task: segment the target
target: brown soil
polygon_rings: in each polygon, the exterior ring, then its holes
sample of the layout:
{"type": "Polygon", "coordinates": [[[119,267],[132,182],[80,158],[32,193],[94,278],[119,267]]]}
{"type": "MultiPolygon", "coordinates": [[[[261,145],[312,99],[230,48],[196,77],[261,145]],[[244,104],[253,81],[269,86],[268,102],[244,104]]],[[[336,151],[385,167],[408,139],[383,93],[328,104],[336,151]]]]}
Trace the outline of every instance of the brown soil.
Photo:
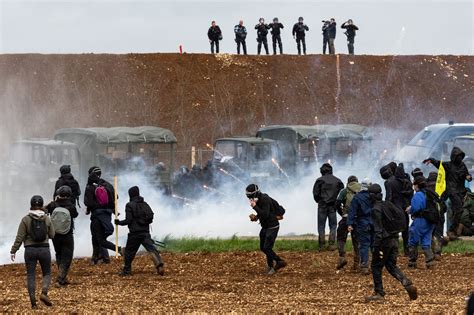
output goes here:
{"type": "Polygon", "coordinates": [[[26,55],[0,55],[0,105],[1,109],[0,140],[10,140],[28,136],[50,136],[59,127],[71,127],[155,125],[171,129],[177,136],[181,149],[189,149],[192,145],[202,147],[219,137],[234,135],[253,135],[261,125],[277,124],[354,123],[418,130],[428,124],[451,119],[460,122],[473,122],[474,114],[471,108],[474,97],[474,56],[320,56],[248,56],[189,54],[69,55],[26,55]]]}
{"type": "MultiPolygon", "coordinates": [[[[474,275],[472,267],[472,256],[458,255],[448,255],[432,270],[406,270],[406,259],[400,258],[400,264],[419,289],[419,300],[411,302],[400,284],[384,271],[384,282],[387,295],[383,303],[365,304],[363,298],[372,292],[372,277],[359,275],[349,270],[351,263],[341,273],[335,270],[336,253],[282,253],[290,265],[273,277],[263,276],[264,263],[263,254],[256,252],[244,253],[196,254],[163,254],[166,265],[166,274],[163,278],[155,274],[149,257],[138,257],[134,263],[134,275],[123,279],[116,274],[121,268],[121,260],[114,260],[111,265],[89,266],[87,259],[75,260],[70,278],[76,283],[66,288],[52,288],[49,295],[55,305],[50,309],[42,305],[39,310],[50,312],[125,312],[244,312],[248,313],[263,312],[269,313],[299,311],[314,312],[395,312],[412,313],[416,312],[461,313],[465,306],[465,297],[472,291],[471,280],[474,275]]],[[[2,295],[0,302],[0,312],[26,312],[29,306],[25,285],[24,265],[0,266],[0,291],[2,295]]]]}

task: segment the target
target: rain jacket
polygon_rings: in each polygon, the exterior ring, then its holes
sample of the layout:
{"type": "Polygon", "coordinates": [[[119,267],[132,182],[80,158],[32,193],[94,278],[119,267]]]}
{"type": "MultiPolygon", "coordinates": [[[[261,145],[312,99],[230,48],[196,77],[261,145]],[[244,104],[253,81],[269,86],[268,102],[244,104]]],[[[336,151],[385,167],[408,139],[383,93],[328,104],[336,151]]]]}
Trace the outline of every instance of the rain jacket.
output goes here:
{"type": "Polygon", "coordinates": [[[355,195],[352,201],[349,209],[349,213],[347,223],[347,225],[356,225],[359,227],[364,227],[373,224],[372,217],[372,209],[373,205],[367,190],[362,190],[355,195]]]}
{"type": "Polygon", "coordinates": [[[345,187],[341,180],[333,175],[333,167],[328,163],[326,163],[321,166],[320,171],[322,176],[317,179],[313,187],[313,196],[316,203],[324,205],[334,205],[336,201],[339,192],[345,187]]]}
{"type": "Polygon", "coordinates": [[[24,244],[24,247],[49,247],[49,239],[54,238],[55,234],[54,228],[48,215],[47,215],[42,211],[30,211],[29,214],[23,217],[18,228],[17,234],[13,245],[10,252],[11,254],[15,254],[19,249],[22,243],[24,244]],[[37,242],[33,241],[30,235],[31,223],[33,219],[45,221],[48,234],[46,238],[41,242],[37,242]]]}
{"type": "Polygon", "coordinates": [[[341,190],[338,195],[336,203],[339,214],[344,217],[348,216],[349,209],[350,207],[350,202],[352,201],[353,197],[351,198],[347,198],[348,194],[352,194],[354,197],[361,189],[361,184],[357,182],[352,182],[347,184],[347,187],[341,190]]]}

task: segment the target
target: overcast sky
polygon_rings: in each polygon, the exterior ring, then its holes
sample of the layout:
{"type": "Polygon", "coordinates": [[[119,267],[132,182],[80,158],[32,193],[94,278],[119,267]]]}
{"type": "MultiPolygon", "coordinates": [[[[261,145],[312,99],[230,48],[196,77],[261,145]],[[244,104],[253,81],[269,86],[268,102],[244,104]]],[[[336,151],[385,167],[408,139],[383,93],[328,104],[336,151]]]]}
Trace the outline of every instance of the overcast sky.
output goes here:
{"type": "Polygon", "coordinates": [[[334,17],[338,23],[336,50],[345,54],[347,50],[344,33],[338,26],[350,17],[360,29],[356,37],[355,51],[359,54],[441,54],[472,55],[474,51],[474,0],[457,1],[453,0],[440,1],[414,0],[388,1],[379,0],[365,1],[326,1],[268,0],[264,1],[228,0],[211,1],[183,0],[131,0],[127,1],[95,0],[46,1],[0,0],[0,53],[118,53],[141,52],[177,52],[181,43],[186,52],[209,52],[209,45],[206,34],[211,20],[215,19],[222,29],[224,38],[221,44],[221,52],[235,52],[233,26],[242,18],[249,31],[247,42],[249,53],[256,53],[256,34],[253,28],[261,16],[268,21],[277,16],[285,26],[283,37],[284,50],[288,53],[296,53],[296,45],[291,36],[291,27],[301,15],[311,30],[307,33],[308,53],[320,53],[322,48],[321,20],[334,17]]]}

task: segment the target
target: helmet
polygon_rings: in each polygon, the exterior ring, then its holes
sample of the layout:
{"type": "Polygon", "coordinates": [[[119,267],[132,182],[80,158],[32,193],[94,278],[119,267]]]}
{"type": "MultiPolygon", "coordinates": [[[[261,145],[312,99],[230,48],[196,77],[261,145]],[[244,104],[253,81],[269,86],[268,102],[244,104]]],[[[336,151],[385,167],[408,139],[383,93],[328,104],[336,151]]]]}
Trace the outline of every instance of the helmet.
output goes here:
{"type": "Polygon", "coordinates": [[[96,166],[94,166],[90,168],[88,172],[89,175],[94,174],[95,174],[100,177],[101,175],[101,171],[100,167],[96,166]]]}
{"type": "Polygon", "coordinates": [[[276,16],[273,20],[274,23],[277,23],[279,21],[277,17],[276,16]]]}
{"type": "Polygon", "coordinates": [[[44,201],[42,197],[38,195],[34,195],[31,199],[30,201],[31,209],[38,209],[43,207],[44,203],[44,201]]]}
{"type": "Polygon", "coordinates": [[[299,22],[303,22],[304,18],[303,20],[303,17],[299,17],[298,20],[299,22]]]}
{"type": "Polygon", "coordinates": [[[262,17],[260,18],[259,19],[260,24],[262,22],[264,22],[264,18],[262,17]]]}

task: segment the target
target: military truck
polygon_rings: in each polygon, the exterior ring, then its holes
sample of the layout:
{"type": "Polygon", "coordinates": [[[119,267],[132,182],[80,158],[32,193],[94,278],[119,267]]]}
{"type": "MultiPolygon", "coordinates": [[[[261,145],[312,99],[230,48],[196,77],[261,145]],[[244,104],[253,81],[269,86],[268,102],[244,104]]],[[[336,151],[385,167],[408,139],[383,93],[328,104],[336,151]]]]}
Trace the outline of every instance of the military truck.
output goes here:
{"type": "Polygon", "coordinates": [[[438,159],[449,159],[450,152],[453,146],[454,141],[456,137],[472,134],[474,133],[474,124],[457,124],[451,122],[444,124],[435,124],[426,127],[422,130],[405,146],[399,151],[395,158],[396,161],[404,163],[406,171],[409,171],[416,167],[427,168],[422,165],[422,161],[428,157],[432,157],[438,159]]]}
{"type": "Polygon", "coordinates": [[[232,137],[216,139],[213,152],[213,165],[215,173],[217,177],[224,178],[229,177],[230,180],[241,180],[245,182],[253,182],[260,184],[284,175],[279,168],[278,160],[279,158],[279,151],[277,147],[277,143],[273,140],[254,137],[232,137]]]}
{"type": "Polygon", "coordinates": [[[172,175],[174,167],[173,165],[177,140],[173,133],[167,129],[149,126],[139,127],[84,128],[67,128],[57,130],[54,136],[55,140],[72,142],[77,145],[81,154],[80,164],[83,181],[87,176],[87,170],[92,166],[100,166],[106,176],[112,176],[124,171],[138,171],[145,172],[151,181],[168,192],[171,192],[172,175]]]}
{"type": "MultiPolygon", "coordinates": [[[[281,157],[279,162],[282,168],[291,176],[296,176],[305,172],[307,168],[316,163],[330,162],[345,166],[349,165],[353,165],[353,157],[362,147],[369,148],[365,146],[372,140],[369,128],[364,126],[352,124],[343,124],[339,125],[277,125],[267,126],[259,129],[257,133],[257,137],[276,140],[279,149],[281,157]]],[[[371,154],[367,151],[367,155],[371,154]]]]}
{"type": "Polygon", "coordinates": [[[80,153],[77,145],[69,142],[44,139],[30,139],[15,142],[11,146],[9,160],[5,169],[7,186],[12,191],[20,191],[26,189],[26,185],[29,190],[44,194],[49,193],[60,174],[59,169],[61,165],[71,165],[72,172],[78,172],[80,165],[80,153]]]}

